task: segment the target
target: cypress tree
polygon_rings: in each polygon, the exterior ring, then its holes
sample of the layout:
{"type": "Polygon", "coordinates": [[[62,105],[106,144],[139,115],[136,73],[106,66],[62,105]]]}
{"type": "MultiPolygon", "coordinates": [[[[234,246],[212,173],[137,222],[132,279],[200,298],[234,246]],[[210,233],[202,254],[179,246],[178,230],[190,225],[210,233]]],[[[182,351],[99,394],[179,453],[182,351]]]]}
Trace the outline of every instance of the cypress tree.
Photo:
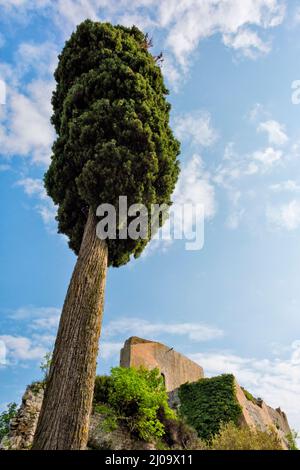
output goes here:
{"type": "Polygon", "coordinates": [[[168,92],[164,84],[162,73],[155,57],[149,51],[150,43],[147,36],[136,27],[129,28],[87,20],[80,24],[65,45],[55,72],[57,86],[52,98],[53,111],[52,122],[56,130],[57,138],[53,146],[52,160],[44,179],[46,190],[58,207],[58,231],[68,236],[70,247],[78,256],[63,307],[43,404],[32,449],[85,449],[88,437],[89,419],[92,403],[99,340],[102,320],[107,266],[118,267],[129,262],[131,256],[138,257],[149,241],[151,233],[148,238],[104,240],[99,239],[96,234],[97,219],[96,214],[97,207],[104,202],[118,207],[119,196],[128,196],[128,205],[142,203],[150,210],[152,204],[171,204],[171,198],[179,173],[178,155],[180,146],[174,137],[169,124],[170,105],[165,98],[168,92]]]}

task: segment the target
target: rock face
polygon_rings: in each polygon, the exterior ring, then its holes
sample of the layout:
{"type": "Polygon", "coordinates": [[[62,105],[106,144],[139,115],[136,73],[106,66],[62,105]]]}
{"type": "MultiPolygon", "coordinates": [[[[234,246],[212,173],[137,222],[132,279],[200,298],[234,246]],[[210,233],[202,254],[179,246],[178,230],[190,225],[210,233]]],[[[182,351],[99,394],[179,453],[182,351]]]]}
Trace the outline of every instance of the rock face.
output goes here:
{"type": "Polygon", "coordinates": [[[42,384],[36,383],[34,385],[28,386],[22,399],[21,405],[16,415],[10,423],[10,432],[8,438],[5,438],[0,445],[0,449],[5,450],[5,449],[16,450],[29,450],[32,444],[43,399],[44,391],[42,384]]]}
{"type": "MultiPolygon", "coordinates": [[[[23,397],[21,405],[15,417],[11,422],[9,435],[0,444],[0,450],[28,450],[31,448],[44,395],[44,388],[39,384],[33,384],[28,386],[23,397]]],[[[108,432],[103,424],[105,419],[100,413],[94,413],[91,417],[90,423],[88,448],[98,450],[152,450],[156,447],[152,444],[132,438],[129,431],[126,427],[121,425],[116,429],[108,432]]]]}
{"type": "Polygon", "coordinates": [[[164,378],[167,392],[179,388],[183,383],[190,382],[194,382],[204,377],[203,368],[186,357],[163,344],[135,337],[130,337],[125,343],[120,355],[120,367],[138,367],[143,366],[148,369],[158,368],[164,378]]]}
{"type": "Polygon", "coordinates": [[[125,426],[119,425],[118,428],[112,431],[108,432],[103,425],[104,420],[105,418],[100,414],[96,413],[91,416],[88,446],[90,449],[97,450],[154,450],[155,446],[153,444],[144,442],[137,439],[133,439],[129,431],[125,426]]]}
{"type": "Polygon", "coordinates": [[[288,450],[289,446],[286,436],[290,434],[291,432],[286,415],[280,408],[274,409],[269,406],[262,401],[256,402],[256,403],[246,398],[245,394],[236,381],[236,396],[239,403],[242,408],[242,425],[246,425],[250,427],[253,427],[262,431],[267,431],[271,427],[276,430],[284,448],[288,450]]]}

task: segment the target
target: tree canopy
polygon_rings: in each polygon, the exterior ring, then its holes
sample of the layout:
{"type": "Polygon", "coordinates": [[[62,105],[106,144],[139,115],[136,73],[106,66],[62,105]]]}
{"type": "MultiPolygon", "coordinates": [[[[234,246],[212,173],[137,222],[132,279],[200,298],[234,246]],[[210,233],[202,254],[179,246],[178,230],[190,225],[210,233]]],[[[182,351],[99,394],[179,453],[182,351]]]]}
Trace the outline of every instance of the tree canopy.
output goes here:
{"type": "MultiPolygon", "coordinates": [[[[78,255],[89,209],[95,211],[100,204],[108,203],[117,207],[119,196],[128,196],[128,205],[142,203],[150,210],[152,204],[171,204],[171,198],[179,173],[178,157],[180,149],[179,143],[174,137],[169,124],[170,105],[165,98],[169,91],[165,87],[161,70],[155,58],[149,51],[148,37],[136,27],[129,28],[87,20],[80,24],[67,42],[60,56],[55,75],[57,85],[52,98],[53,111],[52,122],[56,128],[57,138],[54,144],[51,164],[45,176],[45,188],[58,207],[59,232],[66,234],[69,239],[69,245],[78,255]]],[[[109,265],[119,266],[128,262],[132,254],[138,258],[150,239],[108,240],[109,265]]]]}

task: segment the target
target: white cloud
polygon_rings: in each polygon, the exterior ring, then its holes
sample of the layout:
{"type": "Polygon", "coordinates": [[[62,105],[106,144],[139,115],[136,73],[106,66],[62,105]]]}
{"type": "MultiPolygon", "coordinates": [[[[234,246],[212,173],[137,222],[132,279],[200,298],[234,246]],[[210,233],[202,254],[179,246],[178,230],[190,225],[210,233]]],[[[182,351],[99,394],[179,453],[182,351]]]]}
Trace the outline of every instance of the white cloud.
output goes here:
{"type": "MultiPolygon", "coordinates": [[[[263,217],[269,194],[268,189],[272,189],[272,191],[279,190],[279,187],[275,187],[270,183],[266,185],[265,178],[272,177],[273,171],[276,170],[279,166],[284,167],[287,159],[281,150],[270,147],[245,154],[241,154],[236,151],[235,144],[232,142],[226,146],[223,158],[221,162],[211,174],[212,181],[221,189],[225,191],[228,199],[228,214],[226,218],[226,226],[232,230],[236,230],[240,225],[242,220],[250,225],[254,228],[254,221],[259,217],[263,217]],[[264,176],[264,184],[262,184],[262,176],[264,176]]],[[[268,220],[274,219],[273,211],[269,207],[268,212],[268,220]]]]}
{"type": "Polygon", "coordinates": [[[122,318],[118,320],[112,321],[103,329],[103,338],[113,337],[119,335],[125,336],[137,334],[144,337],[151,336],[152,339],[158,338],[163,334],[185,336],[192,341],[201,342],[219,338],[223,336],[222,330],[202,323],[156,323],[137,318],[128,318],[122,318]]]}
{"type": "Polygon", "coordinates": [[[293,428],[300,430],[300,412],[299,407],[300,385],[300,341],[295,341],[289,348],[289,356],[285,358],[283,357],[276,357],[272,359],[244,358],[228,352],[195,353],[188,357],[200,364],[204,368],[206,375],[213,376],[224,373],[233,373],[236,377],[239,383],[255,395],[261,397],[271,406],[276,408],[279,406],[287,413],[290,424],[293,428]]]}
{"type": "Polygon", "coordinates": [[[217,134],[212,126],[211,121],[211,117],[209,113],[202,111],[198,111],[196,112],[188,113],[177,117],[175,120],[175,124],[174,129],[177,136],[180,140],[185,141],[190,141],[195,145],[197,145],[205,147],[209,147],[214,144],[217,138],[217,134]]]}
{"type": "Polygon", "coordinates": [[[22,42],[19,46],[15,55],[15,59],[16,67],[15,72],[19,77],[23,77],[27,72],[34,71],[39,74],[38,75],[40,81],[43,76],[47,78],[54,73],[58,60],[58,52],[57,48],[53,42],[45,42],[40,44],[32,42],[22,42]]]}
{"type": "Polygon", "coordinates": [[[0,366],[6,364],[6,357],[7,353],[6,346],[3,340],[0,340],[0,366]]]}
{"type": "Polygon", "coordinates": [[[257,48],[261,51],[266,52],[268,46],[264,45],[262,40],[248,28],[251,24],[265,29],[275,27],[283,21],[284,15],[284,8],[283,3],[276,0],[225,0],[193,0],[187,1],[169,0],[163,2],[160,9],[161,25],[169,26],[170,30],[167,39],[168,45],[181,65],[186,66],[189,56],[196,48],[201,40],[217,33],[223,34],[223,39],[226,44],[249,55],[249,49],[257,48]]]}
{"type": "Polygon", "coordinates": [[[6,355],[4,365],[11,366],[19,362],[24,363],[30,361],[41,360],[49,350],[53,348],[57,328],[61,312],[60,309],[53,307],[40,307],[29,306],[19,308],[15,310],[5,312],[9,320],[16,322],[23,326],[24,331],[28,331],[28,335],[12,335],[10,334],[0,335],[0,346],[4,346],[6,355]]]}
{"type": "Polygon", "coordinates": [[[42,359],[45,354],[46,354],[47,350],[39,344],[36,344],[29,338],[21,336],[1,335],[0,337],[0,341],[3,341],[5,345],[7,353],[6,359],[8,364],[11,364],[20,361],[24,361],[42,359]]]}
{"type": "Polygon", "coordinates": [[[256,58],[259,53],[263,54],[267,54],[271,49],[270,44],[263,42],[256,32],[250,30],[246,28],[242,29],[235,34],[223,34],[223,41],[225,45],[232,48],[237,51],[241,50],[243,54],[247,57],[252,59],[256,58]]]}
{"type": "Polygon", "coordinates": [[[203,160],[199,155],[195,154],[190,160],[182,169],[173,197],[173,202],[176,204],[203,204],[206,218],[213,218],[216,212],[215,193],[214,187],[211,182],[209,173],[205,171],[203,160]]]}
{"type": "MultiPolygon", "coordinates": [[[[209,173],[205,171],[203,160],[199,155],[195,154],[182,169],[174,193],[172,197],[173,205],[170,210],[171,215],[169,220],[158,233],[157,237],[150,242],[144,251],[142,255],[145,258],[158,250],[164,252],[168,250],[176,238],[174,234],[181,234],[182,238],[196,241],[193,248],[199,250],[203,248],[204,238],[203,227],[204,219],[211,219],[215,216],[216,210],[215,190],[209,173]]],[[[186,249],[188,245],[186,240],[186,249]]]]}
{"type": "Polygon", "coordinates": [[[282,161],[283,154],[281,150],[276,150],[272,147],[268,147],[268,148],[254,152],[252,155],[253,160],[261,163],[261,167],[263,170],[268,169],[282,161]]]}
{"type": "Polygon", "coordinates": [[[242,219],[245,213],[245,209],[241,207],[240,206],[242,194],[241,191],[237,190],[233,190],[228,192],[230,202],[231,204],[231,209],[230,213],[227,218],[226,223],[227,228],[231,230],[236,230],[240,225],[242,219]]]}
{"type": "MultiPolygon", "coordinates": [[[[270,50],[269,40],[264,41],[259,35],[258,29],[262,31],[272,28],[281,24],[285,15],[284,1],[278,0],[163,0],[122,0],[122,2],[105,0],[59,0],[55,2],[48,0],[13,0],[9,2],[1,0],[0,7],[4,8],[6,15],[12,15],[23,20],[27,13],[29,17],[38,9],[52,19],[62,30],[67,37],[76,25],[86,18],[130,25],[134,23],[140,27],[164,33],[162,44],[166,54],[167,60],[174,58],[179,66],[181,78],[188,69],[191,55],[197,48],[201,41],[216,34],[220,34],[224,44],[238,51],[251,58],[255,58],[258,53],[266,53],[270,50]]],[[[165,70],[170,71],[169,79],[178,81],[178,75],[172,66],[165,70]]]]}
{"type": "Polygon", "coordinates": [[[22,307],[14,311],[9,313],[9,318],[16,320],[26,320],[30,321],[29,325],[31,329],[38,330],[51,330],[57,328],[61,312],[61,310],[55,307],[40,307],[28,306],[26,307],[22,307]]]}
{"type": "Polygon", "coordinates": [[[297,230],[300,226],[300,200],[295,199],[289,202],[279,205],[268,206],[266,210],[267,222],[272,226],[290,231],[297,230]]]}
{"type": "Polygon", "coordinates": [[[5,172],[10,170],[11,169],[10,165],[6,164],[0,164],[0,172],[5,172]]]}
{"type": "Polygon", "coordinates": [[[269,142],[272,145],[282,146],[286,144],[289,140],[287,134],[286,134],[284,126],[278,122],[274,120],[268,120],[270,121],[261,122],[258,128],[258,131],[267,133],[269,142]]]}
{"type": "Polygon", "coordinates": [[[57,213],[57,208],[54,204],[51,198],[47,196],[46,191],[44,187],[43,181],[39,179],[35,179],[27,177],[19,180],[15,184],[24,188],[24,193],[31,197],[35,197],[39,201],[35,208],[41,217],[46,227],[51,231],[56,227],[56,222],[55,218],[57,213]]]}
{"type": "Polygon", "coordinates": [[[293,180],[289,180],[274,184],[273,183],[270,187],[270,189],[274,192],[278,193],[281,192],[289,192],[296,193],[300,192],[300,184],[293,180]]]}
{"type": "Polygon", "coordinates": [[[9,88],[7,95],[8,109],[4,125],[0,125],[0,134],[2,154],[6,156],[16,156],[27,157],[34,163],[48,165],[50,161],[51,147],[55,136],[54,131],[50,123],[51,107],[52,82],[37,80],[28,85],[25,94],[9,88]]]}
{"type": "Polygon", "coordinates": [[[100,340],[100,345],[99,349],[100,353],[100,358],[107,360],[114,356],[119,355],[120,351],[123,346],[123,343],[117,342],[112,342],[104,341],[100,340]]]}

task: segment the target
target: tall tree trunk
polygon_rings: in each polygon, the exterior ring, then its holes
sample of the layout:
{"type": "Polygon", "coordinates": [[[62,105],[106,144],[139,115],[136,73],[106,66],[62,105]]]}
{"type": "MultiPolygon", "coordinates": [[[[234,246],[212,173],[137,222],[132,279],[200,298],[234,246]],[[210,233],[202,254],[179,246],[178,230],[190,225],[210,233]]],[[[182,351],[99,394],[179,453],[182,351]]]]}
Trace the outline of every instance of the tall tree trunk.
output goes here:
{"type": "Polygon", "coordinates": [[[85,449],[88,438],[89,422],[92,405],[99,337],[101,328],[108,255],[107,243],[96,237],[96,218],[90,209],[78,258],[70,283],[62,312],[44,399],[32,448],[36,450],[85,449]]]}

